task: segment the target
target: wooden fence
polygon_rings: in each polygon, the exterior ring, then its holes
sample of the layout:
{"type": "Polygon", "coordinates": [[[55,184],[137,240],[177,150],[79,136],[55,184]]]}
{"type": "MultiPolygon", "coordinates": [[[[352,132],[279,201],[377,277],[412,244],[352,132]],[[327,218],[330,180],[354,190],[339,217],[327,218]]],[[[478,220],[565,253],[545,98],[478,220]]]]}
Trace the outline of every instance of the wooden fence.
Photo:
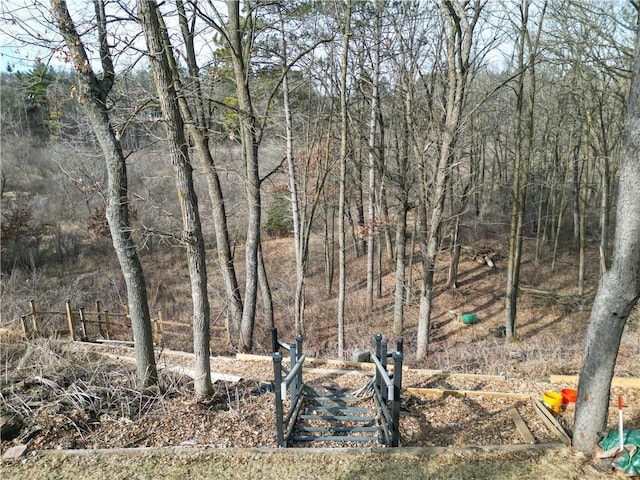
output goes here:
{"type": "MultiPolygon", "coordinates": [[[[23,335],[25,339],[40,337],[55,337],[62,338],[66,337],[73,341],[98,341],[103,340],[133,342],[133,336],[129,312],[114,313],[104,309],[100,301],[95,302],[95,311],[91,311],[81,307],[74,310],[70,300],[65,301],[65,311],[53,311],[37,310],[35,301],[31,300],[29,304],[29,313],[22,315],[20,319],[23,335]]],[[[163,346],[167,337],[192,337],[192,320],[188,323],[184,322],[168,321],[164,319],[162,310],[158,310],[156,318],[152,319],[154,343],[163,346]]],[[[211,327],[215,329],[222,329],[225,327],[211,327]]]]}

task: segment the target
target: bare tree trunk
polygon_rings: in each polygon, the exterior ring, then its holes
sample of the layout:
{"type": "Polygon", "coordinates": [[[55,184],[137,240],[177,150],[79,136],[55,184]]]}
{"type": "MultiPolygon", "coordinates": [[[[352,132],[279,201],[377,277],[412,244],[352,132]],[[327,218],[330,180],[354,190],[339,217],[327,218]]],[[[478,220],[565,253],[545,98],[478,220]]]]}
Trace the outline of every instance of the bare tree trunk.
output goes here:
{"type": "Polygon", "coordinates": [[[381,27],[379,4],[376,4],[376,37],[374,41],[372,84],[370,119],[369,125],[368,156],[369,179],[368,188],[368,215],[366,232],[367,248],[367,289],[366,306],[368,314],[373,311],[374,256],[377,233],[378,232],[375,205],[376,207],[376,149],[377,143],[376,139],[379,102],[378,85],[379,81],[380,57],[381,27]]]}
{"type": "Polygon", "coordinates": [[[532,43],[528,29],[529,0],[522,0],[521,7],[521,27],[518,51],[518,69],[521,73],[518,83],[516,115],[514,179],[512,215],[510,228],[508,265],[505,308],[506,337],[509,342],[517,339],[516,323],[517,301],[522,250],[522,234],[526,205],[528,181],[534,130],[534,111],[536,91],[535,62],[537,55],[540,36],[547,3],[543,5],[540,15],[537,33],[532,43]],[[530,83],[527,100],[528,105],[526,138],[523,137],[524,95],[525,64],[524,59],[525,45],[528,45],[528,68],[530,83]],[[526,142],[523,147],[523,140],[526,142]]]}
{"type": "Polygon", "coordinates": [[[204,241],[202,233],[197,201],[193,181],[193,170],[189,159],[188,144],[185,136],[183,120],[180,114],[176,92],[167,55],[171,50],[171,46],[163,41],[160,14],[155,3],[144,0],[138,0],[137,5],[148,48],[154,80],[162,110],[166,118],[169,152],[174,168],[176,188],[182,214],[183,226],[182,240],[186,248],[192,295],[193,309],[193,343],[195,360],[195,376],[194,387],[196,395],[210,395],[213,390],[210,371],[210,333],[209,329],[210,317],[210,309],[207,291],[207,276],[204,241]]]}
{"type": "Polygon", "coordinates": [[[262,252],[262,246],[260,245],[258,253],[258,280],[262,297],[263,306],[267,320],[267,331],[271,331],[274,326],[274,310],[271,291],[263,255],[262,252]]]}
{"type": "Polygon", "coordinates": [[[640,297],[640,199],[640,161],[640,78],[640,35],[636,41],[636,49],[625,126],[624,141],[621,154],[619,188],[612,267],[601,279],[591,312],[582,367],[579,378],[578,393],[574,426],[573,446],[581,452],[591,453],[599,440],[599,432],[606,428],[611,384],[621,339],[626,322],[632,309],[640,297]]]}
{"type": "Polygon", "coordinates": [[[154,355],[152,331],[145,279],[134,241],[128,215],[128,184],[126,162],[121,145],[114,132],[105,100],[112,87],[115,73],[106,39],[106,20],[104,4],[101,0],[95,0],[94,4],[96,12],[101,58],[103,71],[101,78],[94,74],[82,40],[69,13],[65,2],[52,1],[51,6],[58,26],[73,59],[78,81],[78,97],[86,111],[105,158],[108,178],[106,215],[113,243],[124,279],[127,291],[127,303],[131,320],[135,350],[138,387],[143,388],[157,384],[157,373],[154,355]]]}
{"type": "Polygon", "coordinates": [[[580,201],[580,183],[579,160],[579,146],[578,144],[571,164],[572,182],[571,201],[573,221],[573,242],[574,246],[577,246],[579,241],[579,223],[580,201]]]}
{"type": "Polygon", "coordinates": [[[287,45],[284,20],[280,6],[278,6],[280,18],[280,28],[282,55],[281,66],[283,73],[282,87],[286,137],[286,155],[289,179],[289,187],[294,235],[294,246],[296,266],[296,285],[294,301],[294,322],[296,335],[304,334],[304,292],[305,274],[303,262],[300,209],[298,187],[296,176],[296,167],[293,154],[293,129],[289,97],[289,88],[287,70],[287,45]]]}
{"type": "Polygon", "coordinates": [[[248,210],[247,223],[247,234],[245,250],[245,266],[246,270],[244,304],[240,333],[239,349],[247,353],[253,349],[253,336],[258,286],[258,257],[261,239],[260,231],[261,219],[261,184],[259,176],[258,149],[259,144],[257,131],[258,127],[255,116],[248,81],[244,42],[245,27],[240,23],[240,5],[238,1],[228,0],[227,5],[229,23],[227,29],[228,40],[231,51],[239,108],[240,134],[245,164],[246,180],[245,184],[248,210]]]}
{"type": "Polygon", "coordinates": [[[332,205],[327,205],[325,210],[324,233],[324,249],[325,271],[325,288],[328,295],[332,294],[334,271],[335,243],[335,207],[332,205]]]}
{"type": "MultiPolygon", "coordinates": [[[[443,215],[445,197],[451,158],[456,144],[456,133],[460,123],[470,65],[471,48],[473,40],[473,32],[484,3],[474,1],[469,8],[457,0],[444,2],[439,6],[447,24],[446,44],[448,83],[444,119],[441,135],[441,142],[436,165],[434,169],[433,189],[429,193],[431,212],[427,231],[426,243],[423,248],[423,277],[418,325],[417,359],[422,361],[426,356],[427,352],[433,290],[434,273],[439,247],[439,236],[443,215]]],[[[426,201],[426,189],[423,195],[426,201]]]]}
{"type": "Polygon", "coordinates": [[[524,130],[523,126],[524,108],[524,89],[525,77],[524,62],[526,39],[528,32],[528,21],[529,5],[528,0],[523,0],[520,7],[521,21],[518,43],[517,64],[517,70],[520,74],[517,84],[515,120],[515,133],[513,187],[510,228],[509,235],[509,252],[507,270],[507,280],[505,300],[506,336],[509,342],[517,339],[516,325],[517,299],[519,283],[520,263],[522,243],[522,229],[526,198],[526,184],[528,176],[526,156],[523,145],[524,130]]]}
{"type": "Polygon", "coordinates": [[[396,221],[396,250],[395,286],[394,309],[394,313],[393,334],[399,336],[403,335],[404,327],[405,283],[406,270],[405,266],[406,246],[407,216],[407,209],[405,205],[399,209],[396,221]]]}
{"type": "Polygon", "coordinates": [[[600,246],[599,250],[600,258],[600,272],[603,276],[607,271],[607,265],[609,254],[609,240],[610,216],[609,212],[610,206],[610,188],[611,176],[608,153],[605,153],[601,185],[600,225],[601,229],[600,236],[600,246]]]}
{"type": "MultiPolygon", "coordinates": [[[[209,146],[208,124],[205,115],[204,100],[199,77],[199,68],[197,64],[194,42],[194,35],[188,25],[186,12],[182,0],[177,0],[177,5],[182,33],[185,41],[190,80],[193,87],[194,104],[196,112],[195,119],[191,113],[184,94],[178,96],[180,107],[185,123],[189,129],[199,156],[201,160],[207,183],[215,230],[218,261],[227,295],[228,317],[231,321],[227,326],[229,339],[237,338],[241,322],[243,305],[232,255],[227,220],[226,209],[221,184],[209,146]]],[[[174,58],[170,54],[169,59],[174,81],[179,85],[179,71],[174,58]]]]}
{"type": "Polygon", "coordinates": [[[599,105],[599,114],[600,120],[603,161],[601,183],[600,225],[600,272],[602,276],[606,273],[609,254],[610,202],[610,194],[611,172],[609,155],[611,154],[609,147],[608,135],[605,127],[606,123],[603,117],[603,108],[602,101],[599,105]]]}
{"type": "Polygon", "coordinates": [[[346,180],[348,129],[347,92],[347,77],[349,42],[351,23],[352,4],[351,0],[347,0],[345,20],[343,26],[341,71],[340,90],[341,130],[340,164],[338,219],[339,278],[338,293],[338,359],[344,359],[344,323],[346,284],[346,249],[345,226],[346,180]]]}
{"type": "MultiPolygon", "coordinates": [[[[551,271],[555,273],[555,270],[559,241],[564,213],[567,209],[566,192],[566,187],[569,174],[570,171],[568,165],[564,171],[564,177],[562,181],[562,188],[561,197],[558,205],[556,227],[554,237],[554,243],[551,267],[551,271]]],[[[570,143],[568,151],[572,152],[573,131],[572,130],[569,137],[570,139],[570,143]]],[[[557,167],[561,161],[558,154],[555,159],[557,167]]]]}
{"type": "Polygon", "coordinates": [[[581,192],[579,196],[580,200],[579,207],[579,256],[578,295],[584,294],[586,262],[585,253],[586,231],[586,212],[588,203],[590,152],[589,136],[591,128],[590,113],[587,106],[585,104],[584,145],[584,159],[582,176],[583,176],[581,192]]]}

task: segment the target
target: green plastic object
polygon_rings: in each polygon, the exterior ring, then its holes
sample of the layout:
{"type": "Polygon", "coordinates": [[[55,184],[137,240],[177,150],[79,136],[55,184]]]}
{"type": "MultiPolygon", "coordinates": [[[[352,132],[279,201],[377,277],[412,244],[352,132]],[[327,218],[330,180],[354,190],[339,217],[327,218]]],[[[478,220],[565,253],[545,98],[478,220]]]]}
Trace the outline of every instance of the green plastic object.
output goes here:
{"type": "Polygon", "coordinates": [[[597,456],[601,458],[614,458],[613,467],[628,476],[640,476],[640,452],[637,450],[640,449],[640,430],[623,430],[623,441],[625,448],[625,453],[619,452],[619,434],[617,430],[613,430],[598,443],[603,451],[597,456]]]}
{"type": "Polygon", "coordinates": [[[460,316],[462,323],[466,325],[473,324],[477,323],[478,321],[477,315],[474,313],[465,313],[460,316]]]}

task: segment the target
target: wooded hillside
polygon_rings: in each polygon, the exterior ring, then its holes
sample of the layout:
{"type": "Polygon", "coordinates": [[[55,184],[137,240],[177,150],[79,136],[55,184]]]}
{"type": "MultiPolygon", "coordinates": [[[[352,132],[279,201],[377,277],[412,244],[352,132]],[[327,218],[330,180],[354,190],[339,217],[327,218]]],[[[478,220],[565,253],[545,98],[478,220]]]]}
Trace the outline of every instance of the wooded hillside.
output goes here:
{"type": "MultiPolygon", "coordinates": [[[[2,324],[9,325],[25,312],[30,298],[49,309],[66,301],[126,307],[142,302],[169,319],[196,325],[207,336],[211,325],[224,325],[229,350],[265,351],[271,325],[291,334],[303,333],[319,351],[343,357],[374,329],[405,336],[406,351],[417,361],[429,362],[433,328],[448,318],[447,310],[491,308],[508,341],[520,338],[519,302],[543,302],[551,309],[588,309],[599,277],[609,267],[618,166],[637,15],[630,4],[525,1],[517,3],[451,0],[440,2],[182,2],[151,9],[144,19],[120,5],[97,1],[88,8],[54,1],[55,19],[48,3],[37,3],[29,11],[8,0],[1,13],[14,45],[1,78],[2,138],[2,324]],[[122,260],[133,252],[140,255],[147,299],[131,299],[128,268],[122,260]],[[501,284],[505,295],[468,301],[468,286],[488,277],[501,284]],[[478,261],[474,274],[458,279],[459,263],[478,261]],[[40,58],[25,69],[26,50],[38,48],[40,58]],[[100,115],[91,117],[86,101],[93,100],[100,115]],[[121,165],[125,174],[113,178],[113,165],[121,165]],[[204,264],[207,281],[197,283],[204,264]],[[204,249],[195,248],[201,230],[204,249]],[[115,241],[134,239],[129,247],[115,241]]],[[[183,349],[205,348],[206,338],[198,344],[176,346],[183,349]]]]}

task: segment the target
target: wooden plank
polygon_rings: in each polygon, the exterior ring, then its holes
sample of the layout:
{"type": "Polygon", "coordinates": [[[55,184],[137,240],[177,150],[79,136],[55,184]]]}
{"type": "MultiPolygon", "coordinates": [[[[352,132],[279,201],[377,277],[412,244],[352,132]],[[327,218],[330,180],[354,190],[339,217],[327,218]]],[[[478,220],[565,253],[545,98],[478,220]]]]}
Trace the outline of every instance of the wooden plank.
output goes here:
{"type": "Polygon", "coordinates": [[[359,370],[345,369],[312,368],[303,367],[303,372],[312,374],[335,375],[349,375],[347,374],[366,376],[372,376],[373,372],[359,370]]]}
{"type": "MultiPolygon", "coordinates": [[[[272,361],[272,357],[270,356],[252,354],[242,353],[237,353],[236,355],[236,359],[242,361],[272,361]]],[[[284,357],[283,360],[285,359],[284,357]]]]}
{"type": "Polygon", "coordinates": [[[535,440],[531,432],[516,408],[511,406],[508,411],[521,437],[525,443],[531,444],[535,444],[535,440]]]}
{"type": "Polygon", "coordinates": [[[403,388],[402,392],[409,395],[426,396],[430,395],[439,396],[473,397],[504,398],[512,398],[524,400],[530,400],[531,396],[527,394],[508,392],[483,391],[467,390],[442,389],[428,388],[403,388]]]}
{"type": "Polygon", "coordinates": [[[506,377],[503,375],[491,375],[477,374],[463,373],[449,372],[442,370],[416,369],[409,369],[409,372],[418,374],[422,375],[426,375],[447,378],[475,379],[478,380],[501,381],[506,381],[506,377]]]}
{"type": "MultiPolygon", "coordinates": [[[[640,377],[614,377],[612,380],[612,386],[617,387],[640,388],[640,377]]],[[[550,375],[549,382],[554,384],[565,383],[577,385],[579,380],[579,376],[575,375],[550,375]]]]}
{"type": "Polygon", "coordinates": [[[534,399],[533,401],[534,405],[534,409],[544,422],[552,433],[556,435],[566,446],[571,446],[571,439],[567,433],[564,429],[558,422],[555,418],[548,410],[540,400],[534,399]]]}
{"type": "Polygon", "coordinates": [[[375,367],[374,363],[362,362],[345,361],[329,359],[307,358],[306,362],[310,365],[317,366],[329,366],[341,369],[348,368],[371,371],[375,371],[375,367]]]}
{"type": "MultiPolygon", "coordinates": [[[[337,368],[335,369],[341,369],[350,368],[359,370],[372,371],[376,368],[372,363],[355,362],[326,359],[309,358],[307,357],[304,364],[311,366],[332,366],[337,368]]],[[[272,361],[272,356],[250,354],[236,353],[236,360],[247,361],[272,361]]],[[[283,355],[283,361],[288,360],[288,355],[283,355]]]]}
{"type": "MultiPolygon", "coordinates": [[[[484,375],[449,372],[442,370],[416,369],[411,369],[407,366],[403,366],[403,372],[407,372],[422,375],[436,376],[446,378],[458,378],[497,381],[505,381],[506,377],[502,375],[484,375]]],[[[367,371],[375,371],[375,364],[367,362],[359,362],[312,358],[307,358],[305,364],[309,366],[321,366],[319,365],[332,366],[341,369],[345,369],[349,368],[367,371]]],[[[235,359],[245,361],[270,361],[273,359],[269,356],[237,353],[235,359]]],[[[388,364],[388,370],[393,372],[393,364],[388,364]]]]}

